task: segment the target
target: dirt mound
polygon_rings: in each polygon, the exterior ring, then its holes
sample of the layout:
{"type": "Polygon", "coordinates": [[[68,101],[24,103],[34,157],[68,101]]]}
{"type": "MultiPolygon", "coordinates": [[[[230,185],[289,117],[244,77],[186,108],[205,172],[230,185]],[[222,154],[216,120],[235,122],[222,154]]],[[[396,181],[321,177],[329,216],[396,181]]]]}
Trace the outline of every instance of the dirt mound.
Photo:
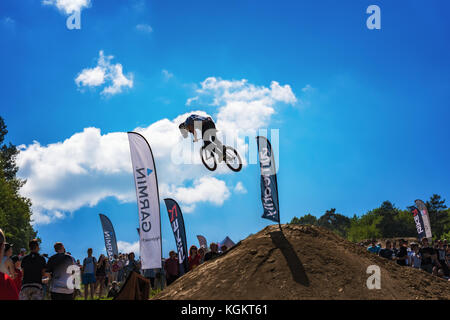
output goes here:
{"type": "Polygon", "coordinates": [[[450,299],[450,283],[419,270],[407,267],[402,267],[393,262],[379,257],[325,229],[313,226],[305,226],[283,225],[283,232],[275,225],[266,228],[242,241],[226,254],[214,260],[206,262],[194,270],[186,274],[156,296],[155,299],[212,299],[216,300],[231,299],[407,299],[450,299]],[[366,272],[369,265],[378,265],[381,271],[381,289],[368,289],[366,283],[369,276],[366,272]]]}

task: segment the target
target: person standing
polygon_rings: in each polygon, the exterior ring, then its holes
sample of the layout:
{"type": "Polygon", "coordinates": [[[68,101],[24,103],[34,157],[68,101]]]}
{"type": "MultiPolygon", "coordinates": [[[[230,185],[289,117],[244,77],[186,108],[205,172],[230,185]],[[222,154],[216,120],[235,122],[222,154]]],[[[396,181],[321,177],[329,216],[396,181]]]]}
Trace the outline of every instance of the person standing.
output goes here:
{"type": "Polygon", "coordinates": [[[118,256],[116,255],[114,255],[114,258],[112,262],[111,269],[111,283],[117,281],[118,279],[119,263],[118,256]]]}
{"type": "Polygon", "coordinates": [[[399,245],[400,246],[395,259],[398,265],[405,266],[406,266],[406,261],[408,258],[407,243],[405,240],[401,239],[400,238],[399,245]]]}
{"type": "Polygon", "coordinates": [[[194,245],[192,245],[189,250],[189,255],[188,259],[189,271],[195,269],[200,263],[200,255],[197,254],[198,250],[196,246],[194,245]]]}
{"type": "Polygon", "coordinates": [[[437,261],[438,268],[442,270],[445,276],[449,276],[449,270],[447,262],[446,251],[446,250],[444,247],[444,243],[441,241],[439,241],[438,247],[436,251],[437,261]]]}
{"type": "Polygon", "coordinates": [[[392,249],[391,248],[391,241],[389,240],[387,240],[385,244],[385,248],[380,249],[379,253],[377,254],[381,257],[385,258],[389,260],[392,260],[394,253],[392,249]]]}
{"type": "Polygon", "coordinates": [[[433,259],[435,252],[433,248],[428,245],[428,239],[423,237],[422,242],[422,247],[419,252],[420,252],[422,259],[421,265],[421,269],[431,274],[433,271],[433,259]]]}
{"type": "Polygon", "coordinates": [[[74,258],[69,255],[65,253],[65,249],[63,244],[61,242],[57,242],[54,246],[56,254],[49,258],[46,270],[51,275],[51,279],[50,292],[52,300],[74,300],[74,287],[67,284],[73,276],[73,273],[71,272],[69,267],[76,266],[74,258]]]}
{"type": "Polygon", "coordinates": [[[20,251],[19,255],[18,255],[20,260],[23,259],[23,258],[26,254],[26,250],[25,248],[21,248],[20,251]]]}
{"type": "Polygon", "coordinates": [[[398,250],[397,246],[397,242],[395,239],[392,244],[392,250],[393,252],[395,257],[397,256],[398,250]]]}
{"type": "Polygon", "coordinates": [[[21,262],[19,258],[19,256],[15,255],[11,257],[14,267],[14,281],[19,292],[20,292],[22,284],[23,273],[21,269],[21,262]]]}
{"type": "Polygon", "coordinates": [[[82,273],[82,282],[84,286],[84,294],[85,300],[88,300],[89,290],[91,299],[94,299],[95,285],[97,280],[96,279],[95,272],[97,268],[97,262],[96,258],[92,256],[93,250],[91,247],[87,251],[88,256],[83,260],[82,273]]]}
{"type": "Polygon", "coordinates": [[[179,262],[176,254],[174,250],[169,252],[169,257],[166,261],[165,263],[166,279],[167,286],[168,286],[176,280],[179,276],[179,262]]]}
{"type": "Polygon", "coordinates": [[[215,243],[211,243],[210,246],[210,251],[205,254],[204,260],[205,262],[213,259],[219,256],[220,255],[218,251],[218,245],[215,243]]]}
{"type": "Polygon", "coordinates": [[[367,248],[368,251],[374,253],[378,255],[379,252],[381,248],[379,244],[378,246],[376,243],[376,239],[372,240],[371,244],[372,245],[367,248]]]}
{"type": "Polygon", "coordinates": [[[98,260],[97,268],[96,273],[96,277],[97,281],[95,287],[96,285],[96,291],[98,286],[100,287],[99,292],[99,299],[101,299],[103,295],[103,293],[105,286],[106,271],[107,265],[107,259],[105,255],[101,254],[98,260]]]}
{"type": "Polygon", "coordinates": [[[12,250],[13,245],[8,243],[5,243],[4,252],[2,260],[0,260],[0,271],[6,274],[12,279],[14,279],[15,275],[14,270],[14,264],[11,259],[12,254],[13,252],[13,248],[12,250]]]}
{"type": "MultiPolygon", "coordinates": [[[[0,300],[18,300],[19,296],[19,294],[16,286],[13,280],[5,273],[0,270],[0,300]]],[[[0,261],[3,261],[4,256],[4,252],[6,239],[2,230],[1,228],[0,230],[0,261]]]]}
{"type": "Polygon", "coordinates": [[[136,261],[134,252],[132,252],[128,254],[128,260],[124,268],[124,278],[125,282],[131,272],[133,271],[139,273],[140,273],[140,262],[136,261]]]}
{"type": "Polygon", "coordinates": [[[205,255],[205,251],[204,247],[200,247],[198,250],[198,253],[200,257],[200,263],[201,265],[204,261],[205,255]]]}
{"type": "Polygon", "coordinates": [[[119,254],[119,259],[117,265],[118,263],[118,272],[117,279],[119,283],[122,283],[124,276],[125,259],[123,254],[119,254]]]}
{"type": "Polygon", "coordinates": [[[151,289],[155,289],[155,269],[143,269],[142,271],[145,278],[149,279],[150,283],[150,287],[151,289]]]}
{"type": "Polygon", "coordinates": [[[39,253],[40,249],[38,239],[34,239],[29,242],[30,253],[23,258],[21,262],[21,267],[23,271],[23,278],[22,285],[19,296],[20,300],[43,300],[44,296],[42,279],[45,275],[46,263],[45,259],[39,253]]]}
{"type": "Polygon", "coordinates": [[[410,262],[409,265],[414,268],[420,269],[421,267],[421,256],[419,252],[419,248],[418,244],[414,244],[410,247],[412,247],[410,258],[410,262]]]}

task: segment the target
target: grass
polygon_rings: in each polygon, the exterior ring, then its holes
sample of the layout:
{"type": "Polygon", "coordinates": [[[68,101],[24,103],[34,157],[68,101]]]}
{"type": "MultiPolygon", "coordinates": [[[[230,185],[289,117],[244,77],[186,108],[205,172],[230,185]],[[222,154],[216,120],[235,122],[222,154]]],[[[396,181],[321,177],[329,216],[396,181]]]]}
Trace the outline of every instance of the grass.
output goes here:
{"type": "MultiPolygon", "coordinates": [[[[162,291],[161,289],[150,289],[149,298],[150,299],[151,299],[156,295],[162,291]]],[[[98,293],[94,294],[94,299],[92,300],[113,300],[113,298],[108,298],[106,297],[107,293],[107,291],[102,298],[99,298],[98,293]]],[[[84,289],[83,287],[80,291],[81,294],[76,296],[74,300],[85,300],[84,297],[84,289]]],[[[88,300],[91,300],[90,295],[88,296],[88,300]]]]}
{"type": "MultiPolygon", "coordinates": [[[[95,299],[91,299],[89,293],[88,298],[87,300],[111,300],[114,298],[108,298],[106,297],[108,293],[109,289],[105,289],[104,292],[103,296],[101,299],[97,293],[100,290],[96,290],[93,297],[95,299]]],[[[84,297],[84,287],[83,285],[80,291],[80,294],[76,296],[74,300],[85,300],[84,297]]]]}
{"type": "Polygon", "coordinates": [[[149,298],[151,299],[156,295],[162,291],[161,289],[151,289],[150,292],[149,298]]]}

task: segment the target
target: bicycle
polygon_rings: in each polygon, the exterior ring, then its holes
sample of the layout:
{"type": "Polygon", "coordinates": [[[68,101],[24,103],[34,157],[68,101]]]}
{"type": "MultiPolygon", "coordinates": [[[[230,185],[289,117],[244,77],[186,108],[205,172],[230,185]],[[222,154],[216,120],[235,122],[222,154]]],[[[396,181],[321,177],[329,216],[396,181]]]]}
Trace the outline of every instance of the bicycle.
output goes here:
{"type": "Polygon", "coordinates": [[[240,156],[237,151],[233,148],[229,146],[225,146],[221,144],[219,140],[216,137],[215,141],[211,141],[207,146],[203,145],[200,150],[200,154],[203,165],[210,171],[215,171],[217,167],[218,162],[225,161],[226,165],[234,172],[239,172],[242,168],[242,161],[240,156]]]}

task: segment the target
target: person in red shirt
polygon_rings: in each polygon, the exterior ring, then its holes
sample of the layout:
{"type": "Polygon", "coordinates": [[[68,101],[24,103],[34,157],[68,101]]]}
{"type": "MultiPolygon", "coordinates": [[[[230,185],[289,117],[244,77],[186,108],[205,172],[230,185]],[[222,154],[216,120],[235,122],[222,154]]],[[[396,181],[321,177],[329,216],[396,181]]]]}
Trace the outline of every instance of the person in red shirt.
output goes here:
{"type": "MultiPolygon", "coordinates": [[[[19,293],[16,286],[14,282],[8,275],[1,272],[0,273],[0,300],[18,300],[19,298],[19,293]]],[[[2,261],[4,252],[4,250],[6,239],[2,230],[0,228],[0,261],[2,261]]]]}
{"type": "Polygon", "coordinates": [[[189,270],[192,270],[197,267],[200,263],[200,256],[198,253],[197,247],[194,245],[192,245],[189,250],[189,259],[188,257],[189,270]]]}

